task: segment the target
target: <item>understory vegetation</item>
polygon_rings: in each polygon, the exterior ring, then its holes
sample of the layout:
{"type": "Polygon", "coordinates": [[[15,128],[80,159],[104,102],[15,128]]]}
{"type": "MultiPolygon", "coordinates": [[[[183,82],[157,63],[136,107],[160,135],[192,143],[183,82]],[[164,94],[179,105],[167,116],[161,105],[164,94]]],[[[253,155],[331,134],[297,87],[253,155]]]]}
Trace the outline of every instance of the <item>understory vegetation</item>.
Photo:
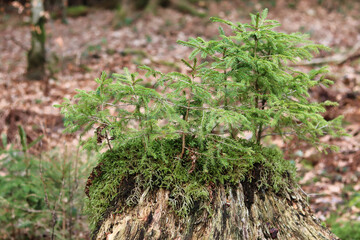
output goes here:
{"type": "Polygon", "coordinates": [[[0,147],[0,225],[1,223],[0,236],[1,239],[55,239],[71,239],[75,236],[79,237],[84,234],[84,230],[87,229],[87,219],[83,212],[85,195],[82,187],[85,183],[86,177],[89,173],[94,165],[96,159],[89,153],[73,153],[66,149],[61,152],[58,148],[48,152],[44,152],[39,156],[31,154],[31,149],[41,142],[41,137],[30,143],[27,143],[26,133],[20,125],[19,130],[19,135],[22,148],[19,149],[8,143],[6,135],[2,135],[2,141],[0,147]],[[79,161],[84,158],[86,162],[79,161]]]}
{"type": "Polygon", "coordinates": [[[299,139],[309,142],[324,152],[335,147],[320,142],[319,137],[328,134],[336,137],[344,134],[341,125],[341,117],[328,122],[322,116],[326,106],[332,106],[337,104],[329,101],[318,103],[309,101],[308,88],[320,85],[327,86],[333,83],[324,77],[327,68],[314,69],[308,73],[300,72],[289,66],[290,62],[312,59],[312,54],[328,48],[310,42],[306,36],[298,33],[290,34],[280,33],[272,30],[280,24],[272,20],[266,20],[267,9],[260,14],[251,14],[251,24],[235,23],[215,17],[210,20],[227,25],[231,30],[219,28],[219,36],[217,40],[206,41],[200,37],[177,42],[194,49],[188,60],[181,60],[188,68],[188,74],[174,72],[165,74],[146,66],[140,67],[146,72],[144,80],[138,73],[131,73],[125,68],[124,73],[108,75],[104,73],[96,81],[99,85],[95,91],[78,90],[75,103],[67,99],[59,106],[64,117],[68,132],[81,131],[83,135],[95,129],[95,134],[82,142],[85,149],[103,151],[99,159],[99,163],[90,176],[87,186],[87,206],[93,229],[104,215],[108,207],[119,192],[119,186],[129,178],[135,179],[132,192],[127,198],[126,205],[135,205],[143,192],[160,188],[170,189],[170,204],[179,216],[186,216],[194,206],[194,201],[203,203],[202,207],[211,212],[209,201],[209,186],[215,186],[220,184],[235,185],[242,181],[256,181],[258,187],[275,192],[287,190],[295,181],[295,165],[283,159],[281,151],[271,146],[263,146],[263,139],[276,135],[281,136],[285,142],[295,135],[299,139]],[[143,82],[155,83],[150,87],[143,82]],[[253,175],[256,168],[258,175],[253,175]]]}

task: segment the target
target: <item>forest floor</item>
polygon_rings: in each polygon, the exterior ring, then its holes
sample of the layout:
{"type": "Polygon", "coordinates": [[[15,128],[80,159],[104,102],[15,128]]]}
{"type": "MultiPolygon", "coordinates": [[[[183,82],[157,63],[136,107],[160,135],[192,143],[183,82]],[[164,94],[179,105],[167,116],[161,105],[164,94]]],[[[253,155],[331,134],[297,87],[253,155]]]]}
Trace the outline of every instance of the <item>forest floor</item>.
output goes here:
{"type": "MultiPolygon", "coordinates": [[[[96,86],[94,78],[99,77],[102,71],[113,73],[120,72],[126,67],[135,72],[138,66],[145,64],[165,72],[176,71],[186,72],[186,68],[181,63],[180,59],[188,56],[192,50],[176,44],[176,40],[186,40],[190,37],[200,36],[206,39],[210,39],[217,34],[218,24],[211,24],[208,17],[202,18],[193,16],[170,9],[159,9],[156,16],[146,15],[129,25],[119,28],[113,28],[114,11],[106,10],[92,10],[85,16],[69,19],[69,25],[63,25],[60,20],[51,20],[46,23],[48,66],[57,71],[45,81],[29,81],[25,79],[26,65],[26,50],[30,48],[30,30],[28,25],[24,24],[24,17],[19,15],[5,15],[0,17],[0,133],[5,133],[10,141],[17,142],[17,125],[23,125],[30,141],[44,134],[43,142],[35,151],[43,151],[58,147],[73,146],[79,141],[77,136],[63,134],[63,120],[59,112],[53,105],[61,103],[64,97],[71,98],[76,93],[75,89],[95,90],[96,86]]],[[[323,221],[336,215],[339,219],[360,221],[360,44],[360,3],[355,1],[331,1],[335,3],[320,6],[312,1],[298,1],[296,7],[284,1],[277,1],[276,6],[265,4],[269,9],[269,19],[279,20],[282,25],[277,31],[308,33],[312,41],[331,47],[332,52],[322,53],[316,58],[328,65],[330,72],[327,77],[336,83],[328,89],[319,87],[311,91],[312,98],[320,101],[331,100],[339,102],[339,106],[330,108],[324,115],[328,119],[332,119],[339,115],[345,115],[344,127],[350,136],[337,139],[325,136],[322,141],[340,146],[340,152],[331,152],[327,155],[318,153],[314,148],[306,144],[298,143],[296,139],[285,145],[275,138],[272,140],[284,150],[286,158],[297,163],[302,189],[309,194],[309,200],[316,215],[323,221]]],[[[253,4],[238,3],[236,8],[228,0],[220,3],[209,3],[208,11],[210,16],[215,15],[237,22],[249,22],[248,13],[264,8],[261,2],[253,4]]],[[[307,71],[323,63],[310,65],[298,64],[297,68],[307,71]]]]}

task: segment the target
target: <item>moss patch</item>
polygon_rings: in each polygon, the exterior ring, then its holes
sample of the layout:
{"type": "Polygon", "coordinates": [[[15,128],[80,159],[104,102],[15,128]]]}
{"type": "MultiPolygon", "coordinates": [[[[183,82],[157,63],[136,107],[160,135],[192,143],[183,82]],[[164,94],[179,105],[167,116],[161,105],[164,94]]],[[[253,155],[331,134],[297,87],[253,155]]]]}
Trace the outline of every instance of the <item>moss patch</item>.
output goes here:
{"type": "MultiPolygon", "coordinates": [[[[89,186],[89,198],[87,202],[87,211],[90,215],[91,225],[93,230],[116,200],[118,208],[136,205],[145,190],[152,190],[163,188],[170,191],[169,203],[177,215],[184,217],[189,215],[195,204],[200,204],[199,208],[205,208],[211,211],[210,196],[211,187],[221,184],[234,186],[241,182],[250,184],[251,189],[255,187],[271,190],[277,192],[281,189],[288,189],[289,185],[294,182],[295,166],[289,162],[284,160],[281,152],[275,148],[266,148],[250,142],[241,140],[235,142],[217,137],[202,143],[194,139],[187,139],[188,147],[185,155],[182,159],[178,158],[181,151],[181,139],[167,139],[151,141],[145,148],[141,140],[134,141],[102,154],[96,173],[89,186]],[[135,179],[128,190],[122,188],[124,181],[128,181],[129,177],[135,179]]],[[[247,193],[249,197],[251,203],[251,193],[247,193]]]]}

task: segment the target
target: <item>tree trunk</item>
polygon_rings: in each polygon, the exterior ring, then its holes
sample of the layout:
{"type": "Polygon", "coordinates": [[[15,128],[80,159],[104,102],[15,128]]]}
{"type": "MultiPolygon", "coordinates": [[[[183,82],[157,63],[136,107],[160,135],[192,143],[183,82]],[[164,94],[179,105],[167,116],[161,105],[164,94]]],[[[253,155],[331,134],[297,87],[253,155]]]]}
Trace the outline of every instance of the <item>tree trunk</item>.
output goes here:
{"type": "Polygon", "coordinates": [[[46,37],[45,30],[45,21],[43,1],[41,0],[32,0],[31,3],[32,24],[31,28],[31,48],[29,51],[27,57],[28,57],[27,78],[35,80],[40,80],[44,79],[45,75],[45,66],[46,60],[45,41],[46,37]]]}
{"type": "Polygon", "coordinates": [[[304,196],[297,189],[290,193],[285,193],[281,196],[269,191],[258,190],[254,183],[241,183],[237,188],[219,187],[212,190],[211,204],[214,210],[210,216],[206,210],[198,209],[199,204],[195,203],[192,213],[186,218],[178,218],[169,205],[169,192],[161,189],[149,194],[145,191],[137,205],[133,207],[124,207],[124,196],[120,196],[110,208],[103,221],[99,223],[98,228],[94,235],[94,239],[104,240],[137,239],[221,239],[225,240],[236,239],[282,239],[286,240],[293,239],[338,239],[335,235],[321,225],[319,221],[313,216],[304,196]]]}
{"type": "Polygon", "coordinates": [[[61,16],[61,20],[63,24],[68,24],[67,15],[68,0],[61,0],[60,2],[61,16]]]}

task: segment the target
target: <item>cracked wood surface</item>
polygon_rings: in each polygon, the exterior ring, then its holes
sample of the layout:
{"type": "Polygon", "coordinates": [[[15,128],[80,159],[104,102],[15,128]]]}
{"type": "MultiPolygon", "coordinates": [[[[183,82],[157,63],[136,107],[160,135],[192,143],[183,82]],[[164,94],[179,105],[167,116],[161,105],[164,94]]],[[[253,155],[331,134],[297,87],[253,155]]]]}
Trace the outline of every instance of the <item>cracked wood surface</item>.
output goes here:
{"type": "Polygon", "coordinates": [[[334,239],[339,239],[327,229],[321,226],[319,221],[313,215],[303,195],[297,190],[284,196],[280,196],[270,192],[255,191],[250,198],[241,183],[238,188],[234,189],[219,187],[214,191],[214,198],[212,202],[214,211],[210,217],[206,211],[195,209],[189,217],[182,219],[176,216],[168,204],[169,192],[161,189],[151,195],[141,198],[139,204],[134,207],[127,207],[120,213],[114,211],[106,217],[95,235],[93,239],[102,240],[143,239],[176,239],[180,240],[203,239],[223,239],[227,240],[244,239],[254,240],[261,239],[302,239],[306,240],[313,239],[317,240],[334,239]]]}

